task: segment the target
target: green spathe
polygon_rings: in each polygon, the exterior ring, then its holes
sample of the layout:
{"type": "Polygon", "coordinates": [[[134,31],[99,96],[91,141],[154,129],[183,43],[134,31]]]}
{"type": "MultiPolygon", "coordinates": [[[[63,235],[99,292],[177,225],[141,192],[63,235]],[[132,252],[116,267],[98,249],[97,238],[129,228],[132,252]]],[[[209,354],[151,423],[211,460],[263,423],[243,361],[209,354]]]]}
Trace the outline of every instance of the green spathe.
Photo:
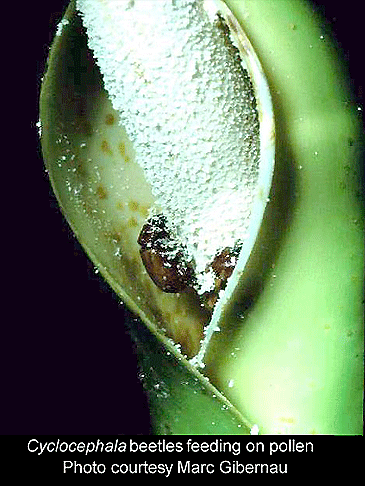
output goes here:
{"type": "MultiPolygon", "coordinates": [[[[138,320],[131,325],[138,347],[145,386],[148,391],[155,434],[225,434],[259,432],[265,434],[362,434],[363,374],[363,227],[362,204],[359,197],[359,166],[361,154],[361,123],[339,68],[340,62],[328,39],[320,31],[320,20],[315,17],[307,3],[296,0],[230,0],[229,4],[249,37],[264,67],[270,86],[275,108],[277,142],[275,175],[272,192],[260,238],[260,246],[255,248],[231,308],[225,314],[206,357],[206,367],[202,370],[194,369],[169,341],[159,334],[157,340],[138,320]]],[[[70,176],[59,162],[62,155],[59,126],[66,106],[56,101],[63,84],[63,50],[75,45],[72,21],[64,26],[54,44],[41,96],[42,146],[54,189],[73,229],[93,261],[116,292],[126,301],[126,293],[117,280],[121,266],[115,267],[115,257],[98,232],[98,243],[85,215],[89,208],[87,204],[79,211],[65,182],[70,176]]],[[[239,461],[228,461],[223,467],[239,470],[239,461]]],[[[96,221],[98,231],[106,221],[101,218],[96,221]]],[[[72,2],[67,14],[71,20],[74,14],[72,2]]],[[[128,303],[136,313],[138,308],[131,299],[128,303]]],[[[83,133],[92,137],[86,122],[83,133]]],[[[75,141],[62,138],[64,145],[75,141]]],[[[142,321],[147,321],[146,315],[140,314],[142,321]]],[[[104,193],[99,191],[99,201],[104,193]]]]}
{"type": "MultiPolygon", "coordinates": [[[[236,329],[235,339],[228,343],[224,334],[218,335],[207,360],[208,373],[214,376],[214,382],[249,420],[258,424],[260,433],[280,434],[357,434],[362,432],[363,368],[363,241],[361,203],[359,196],[359,148],[361,144],[361,121],[347,91],[338,66],[339,61],[329,39],[321,34],[319,20],[314,17],[306,3],[283,0],[270,2],[256,0],[243,2],[231,1],[230,6],[243,25],[263,64],[271,87],[276,111],[277,133],[276,175],[268,214],[276,214],[276,221],[267,221],[263,231],[268,246],[275,247],[275,238],[280,237],[280,244],[261,283],[260,292],[254,305],[243,316],[238,327],[236,314],[223,324],[236,329]],[[264,27],[270,18],[270,30],[264,27]],[[288,201],[283,201],[283,192],[288,201]]],[[[254,267],[254,254],[251,263],[254,267]]]]}

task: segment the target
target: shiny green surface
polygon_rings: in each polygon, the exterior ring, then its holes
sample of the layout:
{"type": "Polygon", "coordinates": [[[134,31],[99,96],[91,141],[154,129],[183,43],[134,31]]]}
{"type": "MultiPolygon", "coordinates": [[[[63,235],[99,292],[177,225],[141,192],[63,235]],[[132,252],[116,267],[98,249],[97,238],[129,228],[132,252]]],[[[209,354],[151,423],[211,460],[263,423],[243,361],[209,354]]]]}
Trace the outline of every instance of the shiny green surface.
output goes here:
{"type": "MultiPolygon", "coordinates": [[[[340,62],[329,38],[322,35],[319,21],[305,3],[281,0],[272,2],[255,1],[230,2],[232,9],[242,23],[264,66],[271,87],[276,110],[277,132],[276,177],[268,214],[277,216],[267,220],[263,229],[268,249],[280,242],[275,255],[267,255],[264,265],[270,263],[253,306],[243,314],[239,326],[235,314],[224,323],[227,333],[217,337],[208,359],[208,374],[214,377],[213,381],[250,420],[258,424],[262,433],[289,433],[354,434],[362,432],[363,364],[363,230],[360,191],[361,122],[357,107],[351,103],[351,95],[347,90],[346,73],[341,73],[340,62]],[[234,339],[227,339],[230,330],[235,329],[234,339]],[[285,206],[284,193],[289,205],[285,206]],[[243,3],[248,13],[244,14],[243,3]]],[[[240,298],[244,298],[247,289],[243,287],[240,298]]]]}

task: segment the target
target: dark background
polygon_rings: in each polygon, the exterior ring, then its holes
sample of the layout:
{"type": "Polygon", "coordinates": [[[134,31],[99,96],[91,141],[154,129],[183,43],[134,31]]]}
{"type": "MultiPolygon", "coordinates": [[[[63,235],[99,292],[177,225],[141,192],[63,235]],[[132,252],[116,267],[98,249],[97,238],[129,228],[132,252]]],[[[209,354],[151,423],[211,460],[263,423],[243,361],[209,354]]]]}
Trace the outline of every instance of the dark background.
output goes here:
{"type": "MultiPolygon", "coordinates": [[[[59,209],[44,169],[36,127],[40,84],[50,44],[68,1],[51,0],[34,6],[33,1],[6,17],[11,25],[6,43],[9,61],[2,60],[7,76],[3,76],[7,89],[3,90],[3,106],[6,125],[3,136],[5,174],[2,193],[4,197],[2,216],[3,276],[1,339],[1,434],[147,434],[150,430],[147,400],[138,377],[138,365],[134,347],[124,325],[125,311],[109,288],[94,272],[93,266],[73,236],[59,209]]],[[[329,1],[311,2],[325,17],[325,30],[334,32],[343,62],[349,71],[354,93],[354,102],[362,104],[364,34],[358,1],[337,2],[329,1]]]]}

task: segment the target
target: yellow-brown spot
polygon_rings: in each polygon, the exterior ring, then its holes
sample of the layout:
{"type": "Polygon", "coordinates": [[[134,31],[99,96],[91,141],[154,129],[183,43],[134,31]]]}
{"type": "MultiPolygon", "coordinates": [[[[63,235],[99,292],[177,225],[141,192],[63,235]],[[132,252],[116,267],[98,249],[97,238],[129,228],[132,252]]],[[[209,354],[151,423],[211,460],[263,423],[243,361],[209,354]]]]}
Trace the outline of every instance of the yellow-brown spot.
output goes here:
{"type": "Polygon", "coordinates": [[[138,226],[138,222],[136,218],[133,217],[128,220],[128,226],[131,227],[136,227],[138,226]]]}
{"type": "Polygon", "coordinates": [[[85,162],[84,160],[77,157],[73,158],[71,158],[69,162],[71,167],[73,168],[78,176],[81,177],[85,178],[88,175],[86,170],[85,167],[85,162]]]}
{"type": "Polygon", "coordinates": [[[101,148],[104,153],[111,155],[112,153],[112,151],[107,141],[104,139],[101,144],[101,148]]]}
{"type": "Polygon", "coordinates": [[[291,417],[280,417],[279,420],[280,421],[284,423],[291,424],[292,426],[295,422],[295,419],[291,417]]]}
{"type": "Polygon", "coordinates": [[[149,207],[144,206],[140,206],[139,208],[139,212],[141,216],[145,219],[149,216],[149,207]]]}
{"type": "Polygon", "coordinates": [[[106,188],[102,185],[99,185],[96,190],[96,193],[100,200],[101,199],[106,199],[108,195],[107,192],[106,188]]]}
{"type": "Polygon", "coordinates": [[[107,114],[105,118],[105,121],[106,125],[113,125],[115,122],[115,118],[113,114],[107,114]]]}
{"type": "Polygon", "coordinates": [[[129,209],[132,211],[137,211],[139,208],[139,203],[136,201],[130,201],[128,204],[129,209]]]}
{"type": "Polygon", "coordinates": [[[119,243],[123,241],[123,236],[126,232],[126,225],[124,224],[118,224],[118,225],[108,232],[108,238],[115,241],[115,242],[119,243]]]}
{"type": "Polygon", "coordinates": [[[121,142],[119,145],[119,151],[123,158],[124,158],[125,162],[129,162],[130,160],[130,158],[127,152],[126,146],[124,142],[121,142]]]}
{"type": "Polygon", "coordinates": [[[123,210],[124,208],[124,203],[121,201],[116,204],[116,208],[119,210],[123,210]]]}
{"type": "Polygon", "coordinates": [[[122,237],[122,236],[121,232],[117,231],[114,231],[110,233],[110,235],[111,239],[117,242],[118,244],[121,241],[122,237]]]}
{"type": "Polygon", "coordinates": [[[90,216],[93,214],[93,210],[94,210],[93,206],[92,206],[87,202],[88,201],[82,200],[81,205],[82,203],[83,211],[90,216]]]}

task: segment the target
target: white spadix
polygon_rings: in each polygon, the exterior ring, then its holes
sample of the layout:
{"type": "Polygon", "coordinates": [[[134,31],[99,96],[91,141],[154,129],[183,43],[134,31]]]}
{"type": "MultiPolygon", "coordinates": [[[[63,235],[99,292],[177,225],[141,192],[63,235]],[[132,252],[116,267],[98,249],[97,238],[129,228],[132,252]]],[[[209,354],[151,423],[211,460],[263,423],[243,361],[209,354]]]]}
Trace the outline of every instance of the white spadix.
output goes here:
{"type": "Polygon", "coordinates": [[[217,288],[216,275],[210,265],[225,250],[238,248],[241,252],[236,271],[242,271],[256,237],[270,188],[274,157],[274,129],[270,95],[259,63],[247,39],[222,2],[191,0],[179,2],[167,1],[111,1],[78,0],[77,5],[87,29],[88,41],[102,73],[105,87],[136,152],[136,161],[143,169],[147,181],[151,186],[155,202],[152,213],[162,213],[166,219],[171,237],[183,249],[184,257],[195,272],[192,285],[200,295],[217,288]]]}

